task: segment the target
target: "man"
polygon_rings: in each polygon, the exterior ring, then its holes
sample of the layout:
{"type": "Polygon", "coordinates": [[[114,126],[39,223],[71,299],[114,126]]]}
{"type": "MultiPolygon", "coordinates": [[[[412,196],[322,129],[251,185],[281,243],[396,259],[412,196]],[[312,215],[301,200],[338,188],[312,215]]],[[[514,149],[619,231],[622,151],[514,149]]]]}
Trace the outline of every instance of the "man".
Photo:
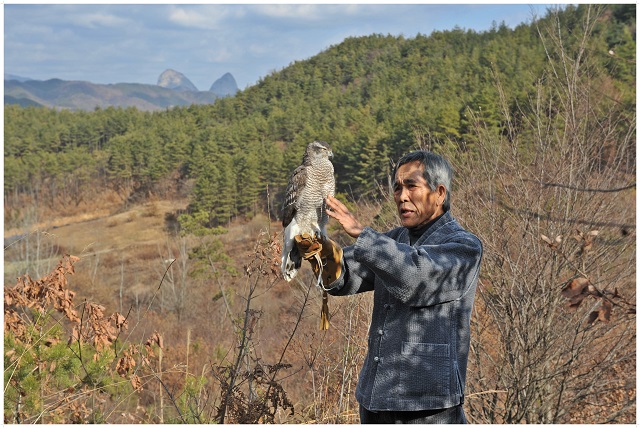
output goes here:
{"type": "Polygon", "coordinates": [[[466,423],[463,406],[470,333],[469,326],[482,253],[482,245],[477,237],[463,229],[450,213],[451,166],[444,158],[426,151],[414,151],[403,156],[395,169],[393,191],[401,226],[384,233],[363,226],[341,202],[332,197],[327,198],[328,214],[339,222],[347,234],[357,239],[354,245],[341,249],[334,241],[327,239],[319,246],[304,238],[298,239],[299,250],[312,265],[317,275],[322,275],[324,287],[329,294],[337,296],[374,291],[374,305],[368,343],[368,352],[360,374],[356,394],[360,407],[361,423],[466,423]],[[320,269],[315,255],[319,251],[324,267],[320,269]]]}

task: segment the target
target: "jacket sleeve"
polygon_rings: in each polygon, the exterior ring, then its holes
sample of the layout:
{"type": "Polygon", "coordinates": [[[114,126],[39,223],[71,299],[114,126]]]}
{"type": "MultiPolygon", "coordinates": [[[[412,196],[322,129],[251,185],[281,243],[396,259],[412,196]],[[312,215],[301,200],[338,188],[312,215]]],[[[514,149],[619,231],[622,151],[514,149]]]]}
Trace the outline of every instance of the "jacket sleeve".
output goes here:
{"type": "Polygon", "coordinates": [[[472,234],[463,230],[456,231],[448,236],[445,241],[436,245],[422,245],[416,248],[409,245],[396,242],[393,238],[369,228],[364,228],[353,248],[353,259],[358,267],[358,272],[368,272],[367,281],[371,275],[379,277],[380,281],[390,294],[407,305],[417,307],[431,306],[460,298],[473,283],[478,274],[482,252],[482,246],[479,240],[472,234]]]}

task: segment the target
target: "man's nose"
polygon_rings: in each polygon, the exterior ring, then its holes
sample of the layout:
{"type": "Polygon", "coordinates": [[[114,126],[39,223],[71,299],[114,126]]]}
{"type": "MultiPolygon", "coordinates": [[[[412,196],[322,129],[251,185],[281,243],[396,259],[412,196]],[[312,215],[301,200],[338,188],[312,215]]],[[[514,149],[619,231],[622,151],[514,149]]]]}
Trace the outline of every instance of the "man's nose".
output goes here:
{"type": "Polygon", "coordinates": [[[406,202],[409,200],[408,197],[408,193],[407,188],[403,186],[400,191],[399,195],[398,196],[398,200],[401,202],[406,202]]]}

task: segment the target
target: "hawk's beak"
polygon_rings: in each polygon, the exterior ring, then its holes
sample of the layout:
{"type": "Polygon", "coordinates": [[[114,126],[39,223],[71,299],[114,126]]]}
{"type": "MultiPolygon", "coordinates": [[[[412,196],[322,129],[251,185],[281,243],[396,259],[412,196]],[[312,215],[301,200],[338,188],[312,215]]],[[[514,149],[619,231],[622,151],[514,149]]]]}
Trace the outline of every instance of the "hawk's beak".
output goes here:
{"type": "Polygon", "coordinates": [[[328,151],[328,156],[330,159],[333,158],[333,153],[330,149],[330,151],[328,151]]]}

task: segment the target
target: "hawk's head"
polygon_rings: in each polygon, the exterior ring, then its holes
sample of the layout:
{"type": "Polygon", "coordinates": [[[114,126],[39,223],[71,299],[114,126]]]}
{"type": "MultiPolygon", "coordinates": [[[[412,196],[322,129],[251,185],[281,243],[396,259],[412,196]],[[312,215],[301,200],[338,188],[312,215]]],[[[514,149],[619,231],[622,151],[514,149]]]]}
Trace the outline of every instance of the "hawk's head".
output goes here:
{"type": "Polygon", "coordinates": [[[329,159],[333,157],[333,153],[331,148],[327,142],[321,141],[314,141],[308,145],[306,151],[305,156],[311,159],[324,158],[329,158],[329,159]]]}

